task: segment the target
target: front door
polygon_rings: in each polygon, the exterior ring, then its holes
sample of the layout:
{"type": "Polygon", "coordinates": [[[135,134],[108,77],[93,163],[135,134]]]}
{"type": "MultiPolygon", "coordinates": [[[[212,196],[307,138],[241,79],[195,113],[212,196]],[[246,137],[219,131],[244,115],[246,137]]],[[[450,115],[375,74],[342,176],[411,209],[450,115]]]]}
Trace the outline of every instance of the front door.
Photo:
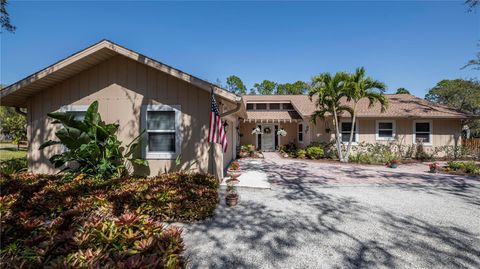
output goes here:
{"type": "Polygon", "coordinates": [[[275,149],[275,132],[274,125],[262,125],[262,132],[263,132],[261,136],[261,149],[264,151],[274,151],[275,149]]]}

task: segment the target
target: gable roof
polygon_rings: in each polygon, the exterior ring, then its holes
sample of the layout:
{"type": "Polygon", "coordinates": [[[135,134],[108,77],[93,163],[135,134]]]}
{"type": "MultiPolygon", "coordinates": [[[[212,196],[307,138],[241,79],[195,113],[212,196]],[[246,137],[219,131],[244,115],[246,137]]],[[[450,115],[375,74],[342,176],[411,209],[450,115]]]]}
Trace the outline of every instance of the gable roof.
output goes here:
{"type": "Polygon", "coordinates": [[[80,72],[88,69],[116,55],[121,55],[161,71],[210,92],[213,87],[215,95],[233,102],[240,102],[241,98],[234,94],[211,83],[191,75],[155,60],[121,46],[108,40],[102,40],[97,43],[87,48],[73,54],[35,73],[8,86],[0,91],[0,101],[3,106],[11,106],[24,107],[27,98],[32,95],[42,90],[52,86],[80,72]]]}
{"type": "MultiPolygon", "coordinates": [[[[462,119],[470,117],[468,115],[446,106],[435,104],[426,100],[407,94],[385,94],[389,101],[389,106],[383,114],[379,104],[375,104],[373,107],[369,107],[369,103],[367,99],[361,99],[357,105],[357,116],[375,118],[381,117],[390,118],[458,118],[462,119]]],[[[315,112],[316,108],[315,103],[317,99],[314,96],[312,102],[307,95],[248,95],[243,96],[245,103],[258,102],[291,102],[294,107],[302,117],[309,117],[315,112]]],[[[344,98],[341,103],[347,105],[349,104],[344,98]]]]}

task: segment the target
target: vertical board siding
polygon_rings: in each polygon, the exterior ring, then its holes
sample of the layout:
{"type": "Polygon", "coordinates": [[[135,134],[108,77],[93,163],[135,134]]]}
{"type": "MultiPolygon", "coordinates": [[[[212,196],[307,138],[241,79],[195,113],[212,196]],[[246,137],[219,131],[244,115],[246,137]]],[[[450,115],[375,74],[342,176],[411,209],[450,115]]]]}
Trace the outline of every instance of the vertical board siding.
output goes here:
{"type": "MultiPolygon", "coordinates": [[[[31,171],[38,173],[51,173],[56,171],[49,163],[48,158],[59,150],[53,147],[39,152],[38,147],[48,139],[55,139],[54,133],[57,128],[50,123],[47,113],[58,110],[65,105],[88,105],[95,100],[99,100],[99,111],[104,121],[120,123],[120,127],[118,135],[120,140],[127,143],[141,132],[140,115],[142,105],[153,104],[180,105],[182,109],[182,121],[181,130],[185,136],[182,141],[182,168],[190,167],[195,170],[203,172],[211,172],[208,167],[213,167],[212,160],[209,156],[210,143],[206,139],[208,129],[210,102],[208,92],[164,73],[122,56],[115,56],[105,61],[31,97],[29,101],[28,130],[30,147],[28,157],[31,171]]],[[[146,173],[153,175],[175,168],[174,160],[149,160],[150,168],[146,173]]],[[[228,124],[234,129],[234,122],[228,124]]],[[[230,149],[227,156],[232,156],[230,149]]]]}

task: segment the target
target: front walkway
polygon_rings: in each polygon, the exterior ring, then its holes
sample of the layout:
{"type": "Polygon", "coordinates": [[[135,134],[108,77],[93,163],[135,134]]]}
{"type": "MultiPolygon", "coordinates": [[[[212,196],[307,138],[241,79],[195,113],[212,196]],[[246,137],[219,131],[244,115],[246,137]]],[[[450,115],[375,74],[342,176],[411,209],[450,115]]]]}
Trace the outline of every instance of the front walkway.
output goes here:
{"type": "Polygon", "coordinates": [[[190,268],[411,268],[480,268],[480,186],[476,180],[455,176],[418,172],[402,167],[396,170],[373,166],[341,165],[284,159],[269,154],[254,168],[267,173],[272,184],[271,190],[257,190],[239,189],[240,201],[236,208],[225,207],[223,198],[213,218],[200,222],[184,226],[184,236],[190,268]]]}

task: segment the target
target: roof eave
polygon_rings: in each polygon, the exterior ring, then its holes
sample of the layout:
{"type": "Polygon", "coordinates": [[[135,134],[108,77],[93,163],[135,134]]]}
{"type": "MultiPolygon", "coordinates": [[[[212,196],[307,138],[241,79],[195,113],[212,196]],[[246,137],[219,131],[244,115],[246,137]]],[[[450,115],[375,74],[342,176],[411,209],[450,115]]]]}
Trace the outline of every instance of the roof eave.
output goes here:
{"type": "Polygon", "coordinates": [[[102,50],[107,50],[116,54],[122,55],[126,57],[168,74],[179,79],[194,85],[209,92],[213,89],[215,95],[232,102],[236,103],[241,102],[241,97],[211,83],[172,67],[155,60],[116,44],[108,40],[102,40],[95,44],[69,56],[35,73],[8,86],[0,91],[0,101],[2,105],[19,106],[23,106],[26,100],[16,96],[17,101],[11,100],[4,101],[5,97],[18,92],[22,89],[53,74],[58,74],[58,72],[66,68],[95,53],[98,53],[102,50]]]}

